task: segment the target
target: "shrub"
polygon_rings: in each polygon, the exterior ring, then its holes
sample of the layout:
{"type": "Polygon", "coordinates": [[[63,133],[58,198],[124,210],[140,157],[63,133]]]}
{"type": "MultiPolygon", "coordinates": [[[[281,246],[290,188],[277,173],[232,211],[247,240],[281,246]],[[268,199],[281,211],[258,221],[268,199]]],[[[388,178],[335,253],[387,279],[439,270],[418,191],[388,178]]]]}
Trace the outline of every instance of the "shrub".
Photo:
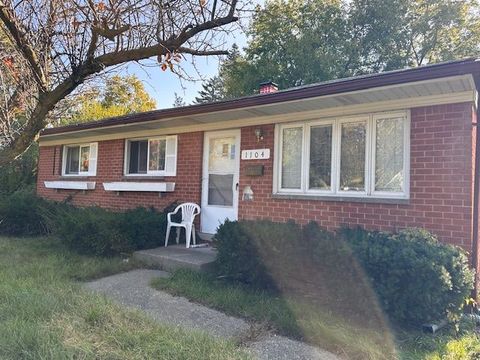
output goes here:
{"type": "MultiPolygon", "coordinates": [[[[256,287],[262,287],[267,288],[272,287],[273,282],[268,273],[264,263],[261,257],[258,253],[258,247],[257,242],[265,232],[264,230],[268,230],[266,224],[257,222],[232,222],[228,220],[220,226],[214,238],[218,252],[217,257],[213,265],[214,272],[220,276],[235,281],[251,284],[256,287]],[[249,230],[249,225],[255,225],[257,232],[254,237],[249,230]]],[[[278,230],[278,227],[272,227],[272,230],[278,230]]],[[[274,238],[269,235],[268,238],[274,238]]]]}
{"type": "Polygon", "coordinates": [[[466,254],[460,248],[439,243],[435,237],[425,230],[411,229],[395,233],[369,232],[359,229],[343,229],[337,234],[326,231],[314,223],[301,227],[293,223],[275,223],[267,221],[227,222],[220,227],[216,236],[218,255],[213,270],[217,276],[231,281],[248,283],[256,287],[276,289],[305,293],[309,296],[332,297],[327,300],[341,302],[333,299],[354,299],[360,303],[366,296],[365,304],[354,304],[359,311],[367,311],[366,304],[373,304],[369,289],[373,289],[381,306],[393,321],[400,323],[419,323],[441,319],[448,315],[457,316],[460,312],[463,301],[473,288],[473,273],[470,269],[466,254]],[[314,291],[315,287],[324,287],[324,293],[314,291]]]}
{"type": "Polygon", "coordinates": [[[119,228],[122,234],[124,234],[129,241],[131,249],[134,250],[157,247],[163,244],[165,238],[166,226],[166,217],[164,213],[156,211],[154,208],[138,208],[131,210],[129,210],[118,216],[121,216],[121,220],[119,223],[119,228]]]}
{"type": "Polygon", "coordinates": [[[474,274],[470,268],[467,256],[460,248],[438,242],[436,237],[424,229],[411,229],[403,230],[396,234],[392,234],[380,232],[370,232],[360,229],[343,229],[340,234],[348,243],[367,274],[383,308],[390,317],[398,322],[407,323],[415,323],[438,320],[448,316],[456,317],[460,313],[462,304],[473,288],[474,274]]]}
{"type": "Polygon", "coordinates": [[[262,288],[278,289],[279,286],[290,286],[299,271],[305,271],[307,261],[316,263],[321,262],[322,266],[341,271],[351,265],[348,260],[342,261],[340,254],[349,254],[348,248],[339,246],[333,233],[321,229],[316,223],[312,222],[303,227],[293,222],[277,223],[265,220],[253,221],[226,222],[220,226],[215,237],[218,254],[213,269],[217,276],[235,281],[251,284],[255,287],[262,288]]]}
{"type": "Polygon", "coordinates": [[[47,227],[41,212],[41,208],[47,206],[47,202],[44,200],[36,196],[30,191],[19,191],[4,197],[0,201],[0,234],[19,236],[41,235],[47,233],[47,227]]]}
{"type": "Polygon", "coordinates": [[[26,152],[23,153],[19,158],[12,161],[11,163],[1,166],[0,171],[0,196],[7,196],[17,191],[29,190],[33,193],[35,188],[38,154],[38,144],[33,143],[26,152]]]}
{"type": "Polygon", "coordinates": [[[105,256],[110,256],[118,253],[132,251],[133,247],[128,238],[122,231],[121,226],[121,221],[122,217],[117,214],[97,207],[81,208],[70,207],[67,211],[59,212],[56,217],[53,232],[57,236],[70,248],[82,254],[89,254],[105,256]]]}

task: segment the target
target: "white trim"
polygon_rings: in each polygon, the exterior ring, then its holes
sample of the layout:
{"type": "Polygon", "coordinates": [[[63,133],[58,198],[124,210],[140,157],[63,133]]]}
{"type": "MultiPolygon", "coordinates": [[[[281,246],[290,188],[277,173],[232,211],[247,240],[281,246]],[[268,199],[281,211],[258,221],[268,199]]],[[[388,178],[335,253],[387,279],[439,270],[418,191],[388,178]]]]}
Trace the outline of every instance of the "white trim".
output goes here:
{"type": "MultiPolygon", "coordinates": [[[[336,125],[334,119],[329,119],[327,120],[323,120],[315,121],[307,123],[305,127],[306,131],[306,142],[305,146],[306,152],[306,158],[304,163],[306,167],[310,167],[311,151],[311,128],[319,126],[331,126],[332,130],[332,144],[335,138],[336,134],[336,125]]],[[[330,189],[326,190],[310,188],[310,176],[309,172],[305,175],[305,179],[306,184],[305,189],[310,193],[320,195],[329,194],[333,194],[335,188],[334,181],[335,177],[331,175],[330,184],[330,189]]],[[[331,154],[331,167],[335,160],[335,156],[336,156],[334,147],[332,145],[331,154]]]]}
{"type": "Polygon", "coordinates": [[[335,169],[336,186],[335,191],[339,196],[354,196],[363,197],[367,196],[367,186],[369,178],[368,166],[369,162],[369,150],[368,152],[369,144],[369,117],[364,115],[356,116],[355,117],[343,118],[337,120],[337,137],[334,141],[334,145],[336,142],[337,152],[337,162],[332,165],[335,169]],[[342,125],[350,123],[365,123],[365,146],[364,173],[364,191],[346,191],[340,189],[340,183],[341,155],[341,151],[342,125]]]}
{"type": "Polygon", "coordinates": [[[142,137],[140,138],[129,138],[125,139],[124,160],[123,172],[124,176],[129,177],[136,177],[165,176],[176,176],[176,172],[178,152],[178,135],[170,135],[168,136],[142,137]],[[129,167],[130,155],[129,149],[130,147],[129,143],[135,141],[147,141],[147,156],[146,173],[129,173],[128,171],[129,167]],[[149,169],[150,152],[150,141],[161,140],[165,141],[165,151],[164,166],[164,170],[155,171],[149,169]],[[175,170],[171,172],[167,171],[166,166],[167,166],[167,144],[169,138],[175,138],[175,155],[168,155],[170,157],[175,157],[175,170]]]}
{"type": "Polygon", "coordinates": [[[46,188],[53,189],[61,189],[82,190],[94,190],[95,188],[95,182],[85,181],[44,181],[44,184],[46,188]]]}
{"type": "MultiPolygon", "coordinates": [[[[94,134],[95,129],[88,129],[65,133],[42,135],[39,139],[39,146],[45,146],[60,145],[77,142],[81,137],[85,142],[89,141],[112,140],[117,139],[167,135],[173,133],[183,133],[199,131],[210,131],[230,129],[249,126],[291,122],[293,117],[297,121],[331,117],[344,116],[381,111],[401,110],[406,108],[467,102],[476,103],[476,91],[469,90],[461,92],[437,95],[422,96],[414,98],[409,98],[342,106],[336,106],[324,109],[276,115],[270,115],[227,121],[223,121],[193,125],[182,125],[161,127],[163,122],[175,119],[181,120],[186,117],[178,117],[170,119],[162,119],[157,121],[159,127],[155,129],[143,130],[133,130],[126,132],[115,132],[111,134],[94,134]]],[[[123,129],[137,125],[141,125],[143,122],[132,124],[125,124],[101,128],[102,132],[108,129],[123,129]]],[[[302,102],[313,100],[317,98],[308,98],[282,103],[283,104],[295,103],[301,107],[302,102]]],[[[250,107],[246,108],[213,112],[219,114],[234,111],[247,111],[250,107]]],[[[336,95],[346,95],[367,91],[363,90],[355,92],[338,94],[336,95]]],[[[273,106],[273,104],[251,107],[259,109],[265,106],[273,106]]],[[[323,99],[334,95],[325,95],[317,99],[323,99]]],[[[415,85],[423,82],[416,82],[415,85]]]]}
{"type": "Polygon", "coordinates": [[[178,136],[176,135],[172,135],[170,136],[166,136],[165,155],[165,176],[176,176],[178,159],[178,136]],[[175,150],[174,154],[169,154],[169,142],[170,138],[174,140],[174,146],[175,150]],[[168,167],[169,163],[168,160],[173,157],[173,170],[169,171],[168,167]]]}
{"type": "Polygon", "coordinates": [[[381,112],[347,117],[342,117],[302,122],[297,122],[286,124],[279,124],[275,125],[274,156],[273,194],[284,195],[296,195],[316,197],[321,196],[331,197],[354,198],[403,199],[409,199],[410,159],[410,110],[381,112]],[[376,144],[375,133],[375,120],[382,117],[401,117],[405,118],[404,135],[404,191],[396,193],[374,191],[375,174],[375,148],[376,144]],[[341,127],[343,123],[364,122],[366,127],[365,150],[365,191],[340,191],[341,133],[341,127]],[[332,123],[332,148],[331,191],[309,189],[309,169],[311,128],[317,125],[326,125],[332,123]],[[302,174],[301,189],[285,189],[281,188],[282,141],[283,129],[301,127],[304,132],[304,142],[302,148],[302,174]]]}
{"type": "Polygon", "coordinates": [[[372,154],[371,159],[372,163],[370,173],[374,176],[370,184],[370,189],[369,193],[374,196],[382,198],[396,196],[400,198],[408,198],[409,194],[410,176],[410,134],[411,112],[410,110],[403,112],[389,112],[377,114],[372,114],[372,122],[371,120],[372,132],[371,152],[372,154]],[[403,146],[404,150],[403,163],[403,172],[404,176],[403,183],[404,192],[394,192],[376,191],[375,189],[376,151],[376,123],[377,119],[387,118],[404,118],[404,133],[403,135],[404,139],[403,146]]]}
{"type": "Polygon", "coordinates": [[[79,177],[92,176],[96,176],[96,172],[97,166],[96,164],[92,165],[90,162],[90,155],[92,150],[92,146],[96,146],[95,163],[98,159],[98,143],[93,142],[91,143],[80,143],[64,145],[62,148],[62,168],[61,170],[62,176],[69,177],[79,177]],[[73,147],[79,147],[79,160],[78,173],[74,173],[66,174],[67,159],[67,155],[68,149],[73,147]],[[81,163],[81,149],[86,147],[90,148],[89,149],[89,170],[85,171],[80,171],[81,163]]]}
{"type": "Polygon", "coordinates": [[[279,187],[278,188],[279,193],[303,193],[305,179],[304,178],[304,172],[305,150],[305,145],[306,141],[305,136],[305,124],[299,123],[293,123],[291,124],[282,125],[279,127],[280,137],[281,141],[279,141],[279,150],[278,155],[279,159],[278,178],[277,182],[279,187]],[[299,189],[291,188],[282,188],[282,177],[281,175],[283,159],[282,157],[283,153],[283,129],[301,128],[302,132],[302,141],[301,145],[302,151],[301,168],[300,172],[301,176],[300,187],[299,189]]]}
{"type": "Polygon", "coordinates": [[[171,182],[110,182],[106,183],[103,183],[104,191],[116,191],[121,192],[125,191],[138,192],[173,192],[175,188],[175,183],[171,182]]]}

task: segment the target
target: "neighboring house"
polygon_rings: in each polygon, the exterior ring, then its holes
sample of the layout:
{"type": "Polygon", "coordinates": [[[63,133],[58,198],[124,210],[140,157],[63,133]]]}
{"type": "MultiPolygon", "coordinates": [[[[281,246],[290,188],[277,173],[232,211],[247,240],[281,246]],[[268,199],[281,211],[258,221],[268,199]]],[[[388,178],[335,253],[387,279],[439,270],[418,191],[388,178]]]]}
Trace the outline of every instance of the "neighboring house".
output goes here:
{"type": "Polygon", "coordinates": [[[154,206],[161,209],[175,200],[196,202],[201,205],[200,231],[211,234],[224,219],[270,219],[276,221],[294,220],[303,223],[314,220],[328,229],[335,229],[344,224],[389,231],[407,227],[423,227],[438,235],[441,241],[462,246],[472,254],[473,266],[477,267],[478,208],[477,133],[477,89],[480,78],[480,61],[471,59],[333,81],[277,92],[273,83],[262,84],[261,94],[229,101],[148,112],[77,125],[47,129],[41,134],[37,192],[43,197],[60,201],[70,196],[76,205],[95,205],[118,210],[141,206],[154,206]]]}

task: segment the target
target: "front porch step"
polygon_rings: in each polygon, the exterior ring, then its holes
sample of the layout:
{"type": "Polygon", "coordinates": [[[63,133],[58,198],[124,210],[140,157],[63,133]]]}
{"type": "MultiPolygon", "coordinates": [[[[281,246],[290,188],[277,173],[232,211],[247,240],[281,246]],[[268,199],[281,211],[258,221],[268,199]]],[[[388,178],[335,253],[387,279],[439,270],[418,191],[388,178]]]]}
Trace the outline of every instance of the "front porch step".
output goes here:
{"type": "Polygon", "coordinates": [[[173,245],[171,246],[137,251],[133,253],[133,258],[142,263],[150,267],[170,272],[180,269],[188,269],[202,272],[206,271],[216,258],[216,250],[211,247],[185,248],[185,245],[173,245]]]}
{"type": "Polygon", "coordinates": [[[201,232],[199,232],[197,233],[201,240],[209,242],[212,242],[214,234],[205,233],[201,232]]]}

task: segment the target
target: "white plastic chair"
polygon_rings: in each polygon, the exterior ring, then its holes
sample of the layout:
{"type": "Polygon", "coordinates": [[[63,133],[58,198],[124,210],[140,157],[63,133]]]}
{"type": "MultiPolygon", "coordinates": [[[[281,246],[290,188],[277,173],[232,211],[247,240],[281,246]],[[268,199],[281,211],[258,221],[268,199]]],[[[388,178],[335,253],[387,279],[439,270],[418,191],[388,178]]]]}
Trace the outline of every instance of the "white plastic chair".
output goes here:
{"type": "Polygon", "coordinates": [[[174,211],[167,214],[167,228],[165,242],[165,247],[167,247],[170,233],[171,227],[177,227],[177,232],[176,243],[179,244],[180,230],[181,227],[185,228],[186,238],[186,248],[190,248],[190,240],[193,236],[193,243],[195,246],[196,242],[195,228],[193,224],[196,215],[200,214],[200,206],[194,203],[184,203],[176,207],[174,211]],[[177,213],[181,208],[182,212],[182,219],[180,223],[172,222],[171,216],[177,213]]]}

